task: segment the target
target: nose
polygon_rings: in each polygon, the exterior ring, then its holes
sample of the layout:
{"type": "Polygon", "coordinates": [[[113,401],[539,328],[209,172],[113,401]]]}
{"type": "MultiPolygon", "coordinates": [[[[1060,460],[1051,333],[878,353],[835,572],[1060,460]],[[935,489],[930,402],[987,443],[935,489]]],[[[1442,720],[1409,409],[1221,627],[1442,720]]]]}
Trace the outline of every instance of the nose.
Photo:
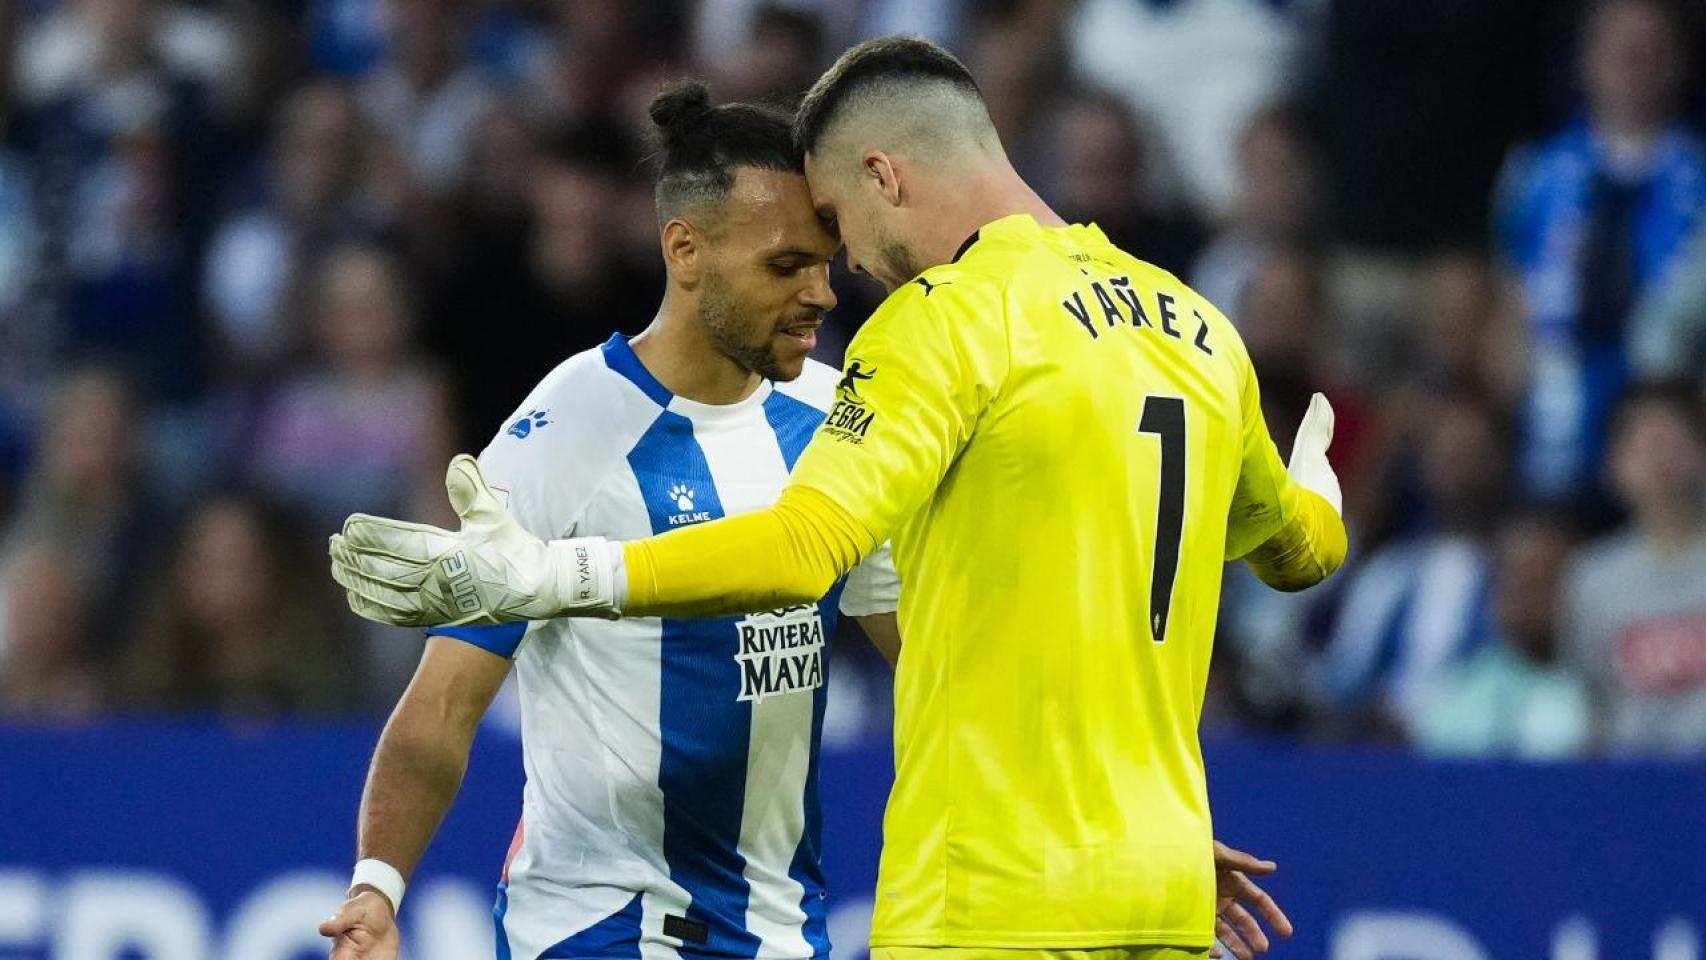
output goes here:
{"type": "Polygon", "coordinates": [[[801,294],[801,300],[807,305],[826,312],[832,309],[838,302],[830,283],[830,269],[827,262],[810,267],[807,283],[801,294]]]}

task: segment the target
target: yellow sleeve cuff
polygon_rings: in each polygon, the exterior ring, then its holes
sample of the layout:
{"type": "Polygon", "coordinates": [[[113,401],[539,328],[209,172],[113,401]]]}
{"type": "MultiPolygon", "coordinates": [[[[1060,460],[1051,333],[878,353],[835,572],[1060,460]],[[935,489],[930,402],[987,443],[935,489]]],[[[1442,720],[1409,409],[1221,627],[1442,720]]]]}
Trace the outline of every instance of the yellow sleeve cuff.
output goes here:
{"type": "Polygon", "coordinates": [[[1276,589],[1290,592],[1302,590],[1321,582],[1338,569],[1346,557],[1348,542],[1346,527],[1338,512],[1321,495],[1299,486],[1296,512],[1291,519],[1245,558],[1252,571],[1266,584],[1276,589]]]}
{"type": "Polygon", "coordinates": [[[877,546],[875,539],[851,514],[823,492],[798,484],[790,484],[771,507],[627,543],[624,548],[628,587],[624,616],[705,617],[766,610],[820,600],[840,578],[877,546]]]}

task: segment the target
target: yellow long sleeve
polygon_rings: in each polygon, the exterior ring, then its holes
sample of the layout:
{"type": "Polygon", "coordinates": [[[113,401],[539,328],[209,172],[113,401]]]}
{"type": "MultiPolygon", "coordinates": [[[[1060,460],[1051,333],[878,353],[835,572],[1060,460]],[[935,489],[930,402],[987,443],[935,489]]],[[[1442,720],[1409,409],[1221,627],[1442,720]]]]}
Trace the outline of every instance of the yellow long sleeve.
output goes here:
{"type": "Polygon", "coordinates": [[[1244,558],[1252,570],[1265,584],[1276,589],[1291,592],[1308,588],[1326,579],[1344,562],[1348,548],[1347,530],[1337,511],[1321,496],[1305,488],[1297,487],[1297,512],[1279,530],[1244,558]]]}
{"type": "Polygon", "coordinates": [[[815,602],[877,546],[877,541],[846,509],[818,490],[795,483],[786,487],[776,502],[767,508],[627,543],[624,549],[629,593],[622,612],[627,616],[705,617],[815,602]]]}

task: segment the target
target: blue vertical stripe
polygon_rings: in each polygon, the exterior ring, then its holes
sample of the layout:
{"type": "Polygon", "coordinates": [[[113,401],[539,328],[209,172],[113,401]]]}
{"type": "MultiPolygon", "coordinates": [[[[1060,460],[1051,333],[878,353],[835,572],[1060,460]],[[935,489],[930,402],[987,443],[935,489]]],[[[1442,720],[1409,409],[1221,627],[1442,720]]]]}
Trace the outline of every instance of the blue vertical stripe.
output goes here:
{"type": "MultiPolygon", "coordinates": [[[[708,943],[685,945],[683,952],[734,957],[756,957],[761,941],[744,927],[750,891],[744,877],[745,861],[738,851],[744,802],[751,723],[751,704],[739,700],[739,676],[735,668],[736,618],[663,619],[661,647],[660,706],[661,755],[658,781],[664,804],[663,852],[672,878],[692,897],[686,918],[708,927],[708,943]]],[[[627,457],[643,497],[654,532],[662,533],[685,524],[723,517],[724,511],[708,464],[687,417],[664,410],[627,457]]]]}
{"type": "Polygon", "coordinates": [[[774,391],[764,400],[763,408],[766,418],[775,434],[787,468],[791,472],[804,448],[826,416],[824,412],[779,391],[774,391]]]}

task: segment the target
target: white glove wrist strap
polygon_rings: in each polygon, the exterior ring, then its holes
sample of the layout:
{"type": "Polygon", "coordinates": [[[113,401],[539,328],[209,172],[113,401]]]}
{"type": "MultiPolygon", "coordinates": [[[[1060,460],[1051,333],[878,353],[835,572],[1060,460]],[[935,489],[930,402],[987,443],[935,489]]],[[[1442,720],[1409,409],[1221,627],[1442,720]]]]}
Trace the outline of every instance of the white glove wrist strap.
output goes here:
{"type": "Polygon", "coordinates": [[[359,885],[371,886],[381,892],[390,901],[394,916],[399,908],[405,892],[407,884],[398,870],[384,861],[370,858],[359,861],[355,866],[350,884],[351,889],[359,885]]]}
{"type": "Polygon", "coordinates": [[[564,614],[613,618],[619,617],[621,599],[625,599],[626,578],[623,545],[600,537],[552,540],[547,544],[556,576],[557,598],[564,614]]]}

